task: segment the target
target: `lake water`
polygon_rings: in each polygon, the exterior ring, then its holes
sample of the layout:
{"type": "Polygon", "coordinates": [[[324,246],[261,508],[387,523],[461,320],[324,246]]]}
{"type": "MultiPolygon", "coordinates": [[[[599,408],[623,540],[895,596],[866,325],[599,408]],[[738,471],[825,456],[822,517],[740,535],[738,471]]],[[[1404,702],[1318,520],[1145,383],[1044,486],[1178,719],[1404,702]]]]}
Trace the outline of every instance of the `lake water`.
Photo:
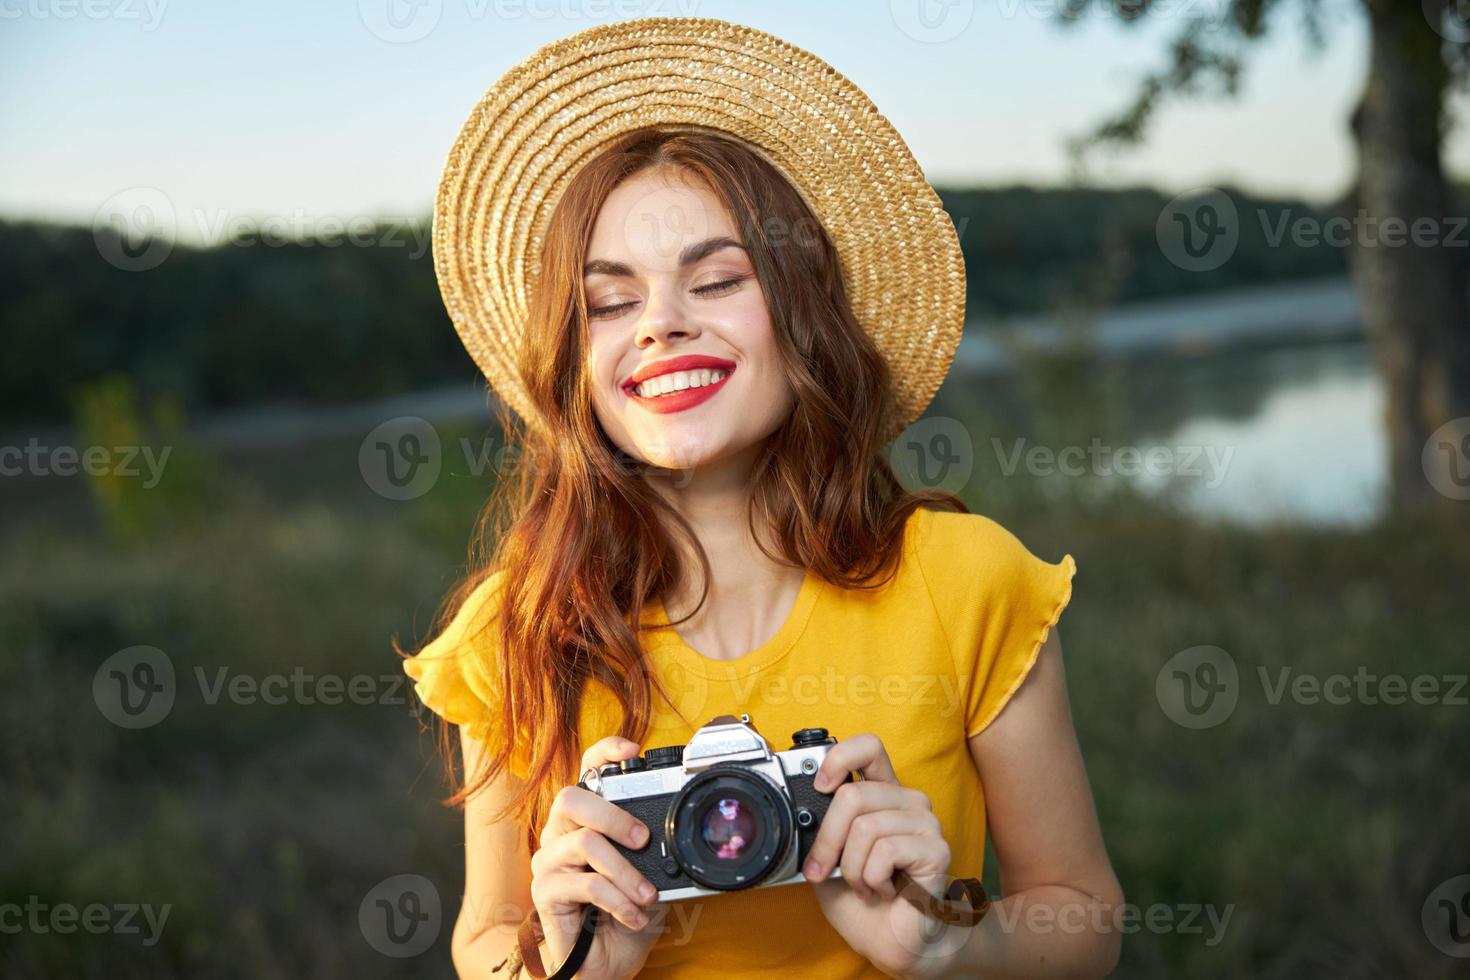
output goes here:
{"type": "Polygon", "coordinates": [[[1199,354],[1167,353],[1028,367],[1020,373],[996,365],[985,371],[963,370],[948,379],[927,416],[944,418],[901,449],[916,458],[926,455],[937,462],[944,448],[970,442],[981,496],[1012,492],[1007,479],[1018,472],[1037,481],[1019,485],[1019,493],[1063,494],[1120,480],[1204,518],[1258,526],[1280,521],[1353,526],[1374,521],[1386,499],[1386,435],[1382,424],[1383,394],[1369,350],[1360,339],[1269,347],[1215,347],[1199,354]]]}
{"type": "MultiPolygon", "coordinates": [[[[1156,437],[1163,445],[1214,447],[1216,459],[1228,459],[1217,480],[1187,482],[1181,489],[1178,501],[1190,511],[1250,525],[1287,518],[1315,523],[1358,525],[1370,522],[1380,513],[1387,496],[1387,439],[1383,421],[1384,392],[1366,344],[1359,342],[1287,348],[1182,361],[1170,367],[1174,384],[1193,393],[1189,416],[1156,437]]],[[[1144,476],[1137,485],[1156,491],[1164,481],[1144,476]]]]}
{"type": "MultiPolygon", "coordinates": [[[[1070,480],[1089,473],[1126,481],[1152,495],[1169,495],[1180,507],[1203,517],[1253,525],[1282,521],[1361,526],[1381,513],[1387,494],[1383,391],[1362,328],[1356,293],[1349,279],[1339,276],[1126,304],[1071,323],[1046,314],[1010,321],[969,325],[952,371],[930,413],[989,421],[954,434],[974,438],[976,469],[991,478],[1014,471],[1018,438],[1071,453],[1070,480]],[[1078,449],[1097,444],[1133,454],[1111,458],[1092,456],[1079,468],[1078,449]],[[1044,364],[1051,354],[1075,344],[1087,357],[1044,364]],[[1008,432],[1003,449],[992,447],[994,432],[1008,432]]],[[[1055,465],[1041,472],[1042,484],[1068,482],[1055,465]]]]}

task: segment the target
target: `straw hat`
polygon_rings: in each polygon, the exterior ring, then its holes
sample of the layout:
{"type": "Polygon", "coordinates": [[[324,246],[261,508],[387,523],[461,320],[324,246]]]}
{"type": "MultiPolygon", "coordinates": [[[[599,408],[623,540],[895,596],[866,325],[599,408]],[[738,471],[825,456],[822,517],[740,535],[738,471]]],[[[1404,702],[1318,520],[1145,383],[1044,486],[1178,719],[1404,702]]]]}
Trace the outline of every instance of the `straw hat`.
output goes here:
{"type": "Polygon", "coordinates": [[[497,394],[533,428],[541,424],[515,368],[549,218],[567,183],[583,163],[624,132],[655,124],[707,127],[739,137],[769,159],[799,191],[835,245],[856,317],[886,358],[895,378],[895,402],[880,428],[887,444],[924,411],[952,363],[963,327],[965,284],[963,261],[955,228],[900,135],[859,88],[821,59],[768,33],[715,18],[641,18],[597,26],[547,44],[502,75],[476,105],[451,148],[436,196],[432,247],[440,290],[456,331],[497,394]]]}

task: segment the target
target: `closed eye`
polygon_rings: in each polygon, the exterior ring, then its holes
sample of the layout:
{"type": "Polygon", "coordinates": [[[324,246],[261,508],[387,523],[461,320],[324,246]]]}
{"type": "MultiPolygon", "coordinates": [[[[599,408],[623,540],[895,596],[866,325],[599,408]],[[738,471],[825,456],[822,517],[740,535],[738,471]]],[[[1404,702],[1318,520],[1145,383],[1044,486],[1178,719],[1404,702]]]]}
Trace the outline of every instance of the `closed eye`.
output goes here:
{"type": "MultiPolygon", "coordinates": [[[[735,277],[694,288],[690,291],[701,296],[713,296],[724,295],[732,291],[751,276],[741,275],[735,277]]],[[[599,319],[617,315],[636,303],[631,301],[623,303],[589,308],[589,317],[599,319]]]]}
{"type": "Polygon", "coordinates": [[[721,295],[746,280],[750,276],[743,275],[694,288],[692,291],[701,295],[721,295]]]}

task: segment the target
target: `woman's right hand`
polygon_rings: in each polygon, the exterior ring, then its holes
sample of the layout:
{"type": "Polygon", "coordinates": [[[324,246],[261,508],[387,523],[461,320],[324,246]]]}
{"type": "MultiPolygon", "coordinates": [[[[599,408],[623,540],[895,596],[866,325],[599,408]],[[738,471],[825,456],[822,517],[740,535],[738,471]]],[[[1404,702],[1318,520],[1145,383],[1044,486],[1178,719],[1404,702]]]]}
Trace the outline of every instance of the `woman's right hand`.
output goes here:
{"type": "MultiPolygon", "coordinates": [[[[570,785],[557,793],[531,862],[531,893],[545,936],[546,969],[552,970],[566,958],[577,938],[584,907],[590,904],[603,910],[594,942],[578,975],[613,980],[634,975],[641,968],[660,932],[650,924],[663,921],[663,907],[654,905],[656,890],[611,843],[612,839],[637,850],[649,842],[648,828],[638,819],[589,790],[570,785]]],[[[625,738],[611,737],[598,741],[583,754],[579,773],[632,757],[639,753],[639,746],[625,738]]]]}

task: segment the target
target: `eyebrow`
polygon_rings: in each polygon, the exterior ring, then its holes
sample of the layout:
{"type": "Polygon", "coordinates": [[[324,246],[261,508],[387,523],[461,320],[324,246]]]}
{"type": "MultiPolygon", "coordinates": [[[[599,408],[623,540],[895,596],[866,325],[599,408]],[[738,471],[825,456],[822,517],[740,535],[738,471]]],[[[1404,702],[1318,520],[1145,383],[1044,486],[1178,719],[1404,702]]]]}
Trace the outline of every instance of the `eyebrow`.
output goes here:
{"type": "MultiPolygon", "coordinates": [[[[717,236],[687,246],[679,253],[678,264],[681,268],[692,265],[711,254],[723,249],[732,247],[745,251],[745,247],[738,241],[727,236],[717,236]]],[[[586,262],[584,269],[584,276],[599,274],[613,276],[632,277],[633,273],[630,267],[620,262],[597,259],[586,262]]]]}

